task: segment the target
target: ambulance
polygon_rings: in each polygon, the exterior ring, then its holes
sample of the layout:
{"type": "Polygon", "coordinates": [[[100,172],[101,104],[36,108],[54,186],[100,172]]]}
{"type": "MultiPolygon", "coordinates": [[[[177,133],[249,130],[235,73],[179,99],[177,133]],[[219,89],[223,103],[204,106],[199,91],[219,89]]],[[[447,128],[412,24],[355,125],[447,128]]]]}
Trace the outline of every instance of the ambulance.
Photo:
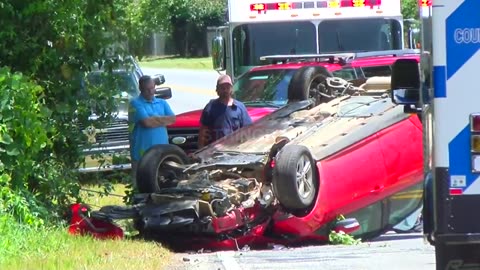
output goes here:
{"type": "Polygon", "coordinates": [[[400,0],[303,0],[284,2],[277,0],[228,0],[227,13],[228,24],[217,29],[217,34],[212,43],[212,56],[215,70],[224,71],[231,76],[234,80],[254,66],[262,65],[261,57],[268,55],[299,55],[347,52],[357,52],[405,49],[404,29],[400,0]]]}
{"type": "Polygon", "coordinates": [[[392,67],[391,87],[393,101],[398,104],[403,104],[405,113],[417,113],[423,122],[424,146],[425,182],[423,215],[424,221],[424,233],[429,243],[435,247],[436,261],[436,269],[480,269],[480,210],[480,172],[480,93],[478,80],[480,64],[480,17],[477,13],[480,9],[480,0],[434,0],[428,16],[423,16],[422,34],[422,59],[420,63],[405,59],[397,60],[392,67]],[[431,42],[425,42],[431,35],[431,42]]]}

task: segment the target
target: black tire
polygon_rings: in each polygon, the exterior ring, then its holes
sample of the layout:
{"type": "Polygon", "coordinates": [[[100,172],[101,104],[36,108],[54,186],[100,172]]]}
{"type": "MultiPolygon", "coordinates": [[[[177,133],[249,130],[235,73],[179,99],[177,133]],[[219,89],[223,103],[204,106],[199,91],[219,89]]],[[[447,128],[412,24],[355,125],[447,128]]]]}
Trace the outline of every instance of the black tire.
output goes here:
{"type": "Polygon", "coordinates": [[[157,145],[150,148],[140,160],[138,166],[136,174],[138,191],[141,193],[154,193],[160,191],[161,188],[168,184],[168,181],[174,180],[176,175],[174,170],[162,168],[162,164],[166,161],[173,161],[182,164],[186,164],[188,161],[188,157],[184,151],[178,146],[169,144],[157,145]],[[161,182],[159,178],[162,176],[168,180],[161,182]]]}
{"type": "Polygon", "coordinates": [[[315,202],[319,187],[319,182],[316,168],[316,164],[310,152],[307,147],[299,145],[285,145],[277,155],[273,172],[273,180],[272,178],[273,189],[281,205],[291,211],[306,210],[310,208],[315,202]],[[303,168],[297,168],[303,157],[305,162],[309,162],[310,168],[307,174],[308,179],[302,184],[306,185],[309,181],[310,188],[309,192],[300,191],[297,179],[297,171],[303,168]]]}
{"type": "Polygon", "coordinates": [[[332,73],[324,67],[318,66],[310,66],[301,68],[294,74],[289,84],[288,89],[288,102],[302,101],[311,98],[315,98],[316,105],[321,102],[321,96],[319,95],[320,87],[325,87],[320,84],[325,81],[325,78],[329,77],[333,77],[332,73]]]}

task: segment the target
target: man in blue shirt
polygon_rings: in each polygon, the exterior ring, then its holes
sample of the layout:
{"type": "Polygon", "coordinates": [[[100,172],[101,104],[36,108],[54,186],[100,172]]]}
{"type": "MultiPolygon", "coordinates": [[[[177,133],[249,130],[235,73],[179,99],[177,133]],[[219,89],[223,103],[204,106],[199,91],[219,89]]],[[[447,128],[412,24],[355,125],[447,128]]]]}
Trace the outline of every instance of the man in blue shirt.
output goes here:
{"type": "Polygon", "coordinates": [[[218,99],[212,99],[205,107],[202,113],[200,121],[200,127],[198,145],[201,148],[208,144],[225,136],[245,126],[250,125],[252,121],[244,104],[241,102],[233,98],[233,85],[230,76],[226,75],[221,75],[218,79],[216,89],[218,95],[218,99]]]}
{"type": "Polygon", "coordinates": [[[131,135],[131,148],[132,172],[135,181],[137,163],[148,149],[154,145],[163,144],[169,144],[166,126],[174,123],[176,118],[168,103],[164,99],[159,99],[154,96],[155,92],[155,85],[153,79],[149,76],[144,75],[139,80],[139,84],[140,92],[139,96],[130,101],[129,112],[129,120],[131,135]]]}

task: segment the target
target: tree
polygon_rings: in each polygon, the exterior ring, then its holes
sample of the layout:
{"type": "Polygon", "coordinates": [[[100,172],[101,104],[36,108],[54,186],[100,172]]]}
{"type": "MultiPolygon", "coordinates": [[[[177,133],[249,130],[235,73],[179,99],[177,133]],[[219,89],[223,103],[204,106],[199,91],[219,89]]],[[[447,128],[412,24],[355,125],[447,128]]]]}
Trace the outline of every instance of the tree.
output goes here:
{"type": "Polygon", "coordinates": [[[168,12],[167,18],[175,44],[175,46],[181,56],[189,56],[198,54],[197,51],[201,51],[206,52],[206,26],[212,26],[219,25],[224,23],[224,15],[226,4],[224,0],[167,0],[165,3],[165,8],[168,12]]]}
{"type": "Polygon", "coordinates": [[[402,14],[405,19],[416,18],[414,19],[418,18],[419,14],[419,11],[418,0],[402,0],[401,5],[401,10],[402,14]]]}
{"type": "Polygon", "coordinates": [[[78,127],[80,123],[86,125],[93,105],[98,109],[96,113],[100,116],[99,125],[108,122],[115,107],[114,89],[92,92],[80,97],[81,83],[86,73],[91,70],[94,64],[111,58],[108,47],[114,55],[125,55],[126,49],[117,41],[126,40],[130,34],[135,40],[138,36],[134,30],[141,23],[127,13],[132,11],[132,4],[124,0],[72,0],[68,1],[46,0],[19,1],[13,0],[0,0],[0,66],[4,66],[0,72],[0,215],[7,213],[14,215],[20,221],[37,225],[50,218],[69,203],[79,199],[79,185],[75,171],[81,161],[79,145],[86,142],[78,127]]]}

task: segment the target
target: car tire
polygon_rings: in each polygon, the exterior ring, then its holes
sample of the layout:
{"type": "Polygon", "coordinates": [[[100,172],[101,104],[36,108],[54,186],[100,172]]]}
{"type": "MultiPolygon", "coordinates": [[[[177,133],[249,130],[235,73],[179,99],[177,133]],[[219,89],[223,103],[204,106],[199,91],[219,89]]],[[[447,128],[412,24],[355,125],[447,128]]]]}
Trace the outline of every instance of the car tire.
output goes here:
{"type": "Polygon", "coordinates": [[[291,211],[303,211],[309,209],[315,202],[319,187],[319,182],[316,168],[316,164],[310,152],[307,147],[299,145],[285,145],[275,158],[275,165],[273,169],[273,175],[272,179],[273,189],[277,198],[281,205],[291,211]]]}
{"type": "Polygon", "coordinates": [[[302,67],[294,74],[289,84],[288,89],[288,101],[293,102],[306,100],[310,98],[315,98],[315,105],[321,104],[322,100],[320,93],[325,87],[322,84],[327,77],[333,77],[330,71],[329,71],[324,67],[318,66],[302,67]]]}
{"type": "Polygon", "coordinates": [[[163,145],[156,145],[150,148],[142,157],[139,162],[136,175],[137,181],[137,188],[140,193],[154,193],[159,191],[164,187],[168,185],[170,181],[175,179],[175,170],[165,168],[161,169],[165,161],[173,161],[182,164],[186,164],[188,161],[188,157],[184,151],[178,146],[169,144],[163,145]]]}

